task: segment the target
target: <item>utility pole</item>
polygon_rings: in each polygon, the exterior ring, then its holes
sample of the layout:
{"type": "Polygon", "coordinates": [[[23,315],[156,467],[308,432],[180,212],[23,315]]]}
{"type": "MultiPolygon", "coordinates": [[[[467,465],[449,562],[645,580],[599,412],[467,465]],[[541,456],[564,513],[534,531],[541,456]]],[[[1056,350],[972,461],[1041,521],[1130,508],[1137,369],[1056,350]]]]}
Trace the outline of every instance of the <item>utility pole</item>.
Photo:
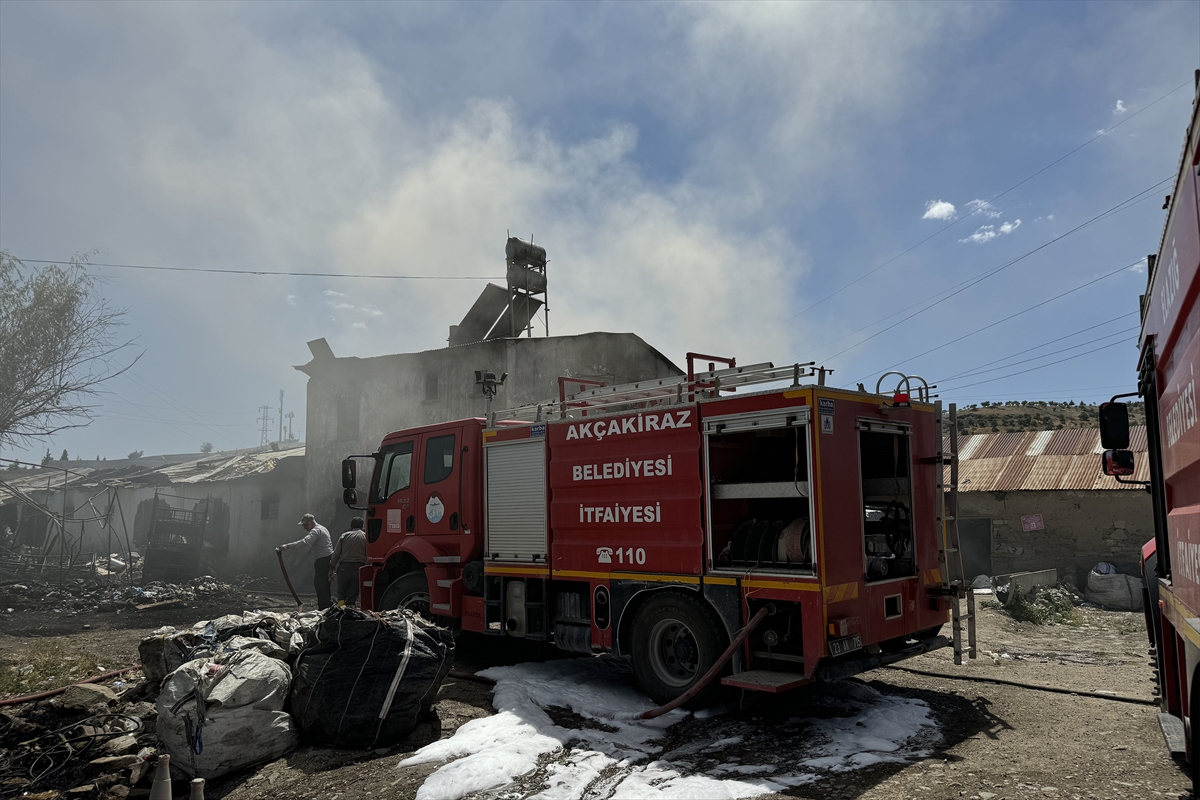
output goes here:
{"type": "Polygon", "coordinates": [[[269,426],[273,419],[268,415],[272,407],[265,405],[258,408],[263,415],[256,420],[261,424],[261,437],[260,446],[265,446],[269,444],[269,426]]]}
{"type": "Polygon", "coordinates": [[[286,416],[288,420],[287,431],[287,441],[294,441],[294,437],[292,431],[292,421],[295,415],[294,412],[288,412],[286,416]]]}
{"type": "Polygon", "coordinates": [[[279,393],[279,433],[277,441],[283,441],[283,421],[284,417],[283,410],[283,406],[284,390],[281,389],[279,393]]]}

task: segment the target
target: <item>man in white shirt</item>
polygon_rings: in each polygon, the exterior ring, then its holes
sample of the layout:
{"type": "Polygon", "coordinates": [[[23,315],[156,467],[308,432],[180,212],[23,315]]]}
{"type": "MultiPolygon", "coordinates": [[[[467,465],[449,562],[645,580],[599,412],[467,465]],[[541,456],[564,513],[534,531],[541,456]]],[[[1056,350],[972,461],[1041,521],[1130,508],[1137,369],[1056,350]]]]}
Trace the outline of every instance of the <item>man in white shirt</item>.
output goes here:
{"type": "Polygon", "coordinates": [[[330,564],[333,548],[330,535],[327,529],[315,521],[314,515],[308,513],[303,515],[299,523],[307,533],[302,539],[282,545],[276,550],[279,552],[302,545],[307,548],[313,558],[314,578],[314,588],[317,595],[319,608],[323,610],[331,607],[330,574],[330,564]]]}

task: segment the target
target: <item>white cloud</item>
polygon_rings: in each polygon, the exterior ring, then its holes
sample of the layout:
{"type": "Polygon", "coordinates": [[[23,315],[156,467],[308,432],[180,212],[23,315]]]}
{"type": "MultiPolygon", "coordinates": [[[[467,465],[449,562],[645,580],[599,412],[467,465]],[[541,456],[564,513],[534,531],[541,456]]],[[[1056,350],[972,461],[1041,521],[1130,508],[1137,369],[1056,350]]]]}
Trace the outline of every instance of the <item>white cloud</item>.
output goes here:
{"type": "Polygon", "coordinates": [[[336,297],[343,298],[348,296],[343,293],[332,290],[327,289],[322,292],[326,297],[336,297]]]}
{"type": "Polygon", "coordinates": [[[1021,224],[1021,219],[1010,222],[1006,222],[1002,224],[998,228],[994,225],[988,225],[982,226],[969,236],[959,240],[962,243],[974,243],[981,244],[992,240],[1002,235],[1009,234],[1016,230],[1021,224]]]}
{"type": "Polygon", "coordinates": [[[286,295],[286,300],[289,305],[294,306],[296,305],[296,295],[292,294],[286,295]]]}
{"type": "Polygon", "coordinates": [[[989,225],[980,227],[976,232],[965,238],[958,240],[962,243],[970,242],[977,243],[983,243],[995,238],[999,235],[995,230],[994,226],[989,225]]]}
{"type": "Polygon", "coordinates": [[[1122,100],[1118,99],[1116,103],[1112,113],[1115,115],[1121,115],[1126,113],[1128,109],[1125,105],[1122,100]]]}
{"type": "Polygon", "coordinates": [[[1144,274],[1147,270],[1147,262],[1146,258],[1142,258],[1138,263],[1134,265],[1130,268],[1134,273],[1139,274],[1144,274]]]}
{"type": "Polygon", "coordinates": [[[358,321],[360,322],[355,322],[351,324],[351,328],[361,330],[367,330],[367,326],[364,322],[358,321]]]}
{"type": "Polygon", "coordinates": [[[976,199],[965,204],[971,214],[982,214],[989,218],[997,218],[1001,216],[1002,212],[998,211],[990,202],[980,199],[976,199]]]}
{"type": "Polygon", "coordinates": [[[922,219],[945,220],[954,219],[956,216],[956,208],[952,203],[941,200],[929,200],[926,205],[926,209],[922,219]]]}

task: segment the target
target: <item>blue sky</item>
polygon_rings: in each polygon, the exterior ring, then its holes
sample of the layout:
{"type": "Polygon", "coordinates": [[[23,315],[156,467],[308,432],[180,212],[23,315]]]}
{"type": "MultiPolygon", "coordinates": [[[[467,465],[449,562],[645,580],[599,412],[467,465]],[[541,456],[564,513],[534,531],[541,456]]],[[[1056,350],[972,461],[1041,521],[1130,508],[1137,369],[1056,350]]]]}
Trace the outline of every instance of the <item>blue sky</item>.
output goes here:
{"type": "MultiPolygon", "coordinates": [[[[550,251],[551,332],[634,331],[680,363],[687,350],[735,355],[741,362],[818,360],[835,369],[833,384],[852,386],[896,365],[940,383],[944,400],[1093,400],[1133,388],[1135,309],[1146,275],[1137,265],[953,344],[929,351],[1142,258],[1157,248],[1164,197],[1177,164],[1200,60],[1200,2],[1087,3],[199,4],[24,3],[0,3],[0,247],[22,259],[61,259],[88,252],[96,262],[286,271],[501,276],[505,234],[532,235],[550,251]],[[1043,245],[1047,246],[909,320],[930,301],[1043,245]],[[1046,243],[1143,192],[1141,200],[1051,245],[1046,243]],[[1017,184],[1119,122],[1117,127],[1014,189],[1017,184]]],[[[88,457],[256,445],[258,405],[277,405],[280,388],[302,438],[306,340],[326,336],[337,354],[366,356],[439,347],[483,286],[481,281],[385,281],[96,270],[111,301],[125,308],[141,361],[101,399],[95,424],[56,436],[49,447],[88,457]]]]}

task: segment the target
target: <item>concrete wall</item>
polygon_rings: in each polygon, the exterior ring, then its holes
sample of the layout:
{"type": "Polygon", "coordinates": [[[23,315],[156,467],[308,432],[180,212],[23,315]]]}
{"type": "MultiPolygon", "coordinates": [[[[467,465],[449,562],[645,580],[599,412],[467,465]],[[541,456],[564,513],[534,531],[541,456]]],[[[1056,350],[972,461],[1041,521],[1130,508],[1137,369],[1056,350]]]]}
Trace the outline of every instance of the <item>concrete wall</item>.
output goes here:
{"type": "MultiPolygon", "coordinates": [[[[486,415],[486,403],[473,373],[477,370],[509,375],[494,401],[497,409],[557,398],[559,375],[604,380],[610,385],[682,374],[675,365],[635,334],[591,333],[578,336],[495,340],[424,352],[363,359],[355,358],[317,359],[297,369],[308,373],[306,430],[307,494],[310,511],[332,531],[345,529],[352,514],[341,502],[340,461],[348,455],[374,453],[385,434],[394,430],[486,415]],[[355,407],[359,413],[358,434],[352,437],[338,431],[339,402],[344,414],[355,407]],[[430,384],[436,380],[436,397],[431,397],[430,384]]],[[[360,475],[359,490],[365,489],[368,477],[360,475]]]]}
{"type": "Polygon", "coordinates": [[[1060,579],[1070,577],[1079,585],[1096,562],[1105,561],[1115,564],[1122,573],[1137,574],[1140,547],[1154,535],[1150,497],[1145,492],[1133,490],[1085,491],[959,492],[959,519],[991,518],[991,553],[993,574],[1054,568],[1059,570],[1060,579]],[[1022,530],[1021,516],[1042,514],[1045,530],[1026,532],[1022,530]]]}

